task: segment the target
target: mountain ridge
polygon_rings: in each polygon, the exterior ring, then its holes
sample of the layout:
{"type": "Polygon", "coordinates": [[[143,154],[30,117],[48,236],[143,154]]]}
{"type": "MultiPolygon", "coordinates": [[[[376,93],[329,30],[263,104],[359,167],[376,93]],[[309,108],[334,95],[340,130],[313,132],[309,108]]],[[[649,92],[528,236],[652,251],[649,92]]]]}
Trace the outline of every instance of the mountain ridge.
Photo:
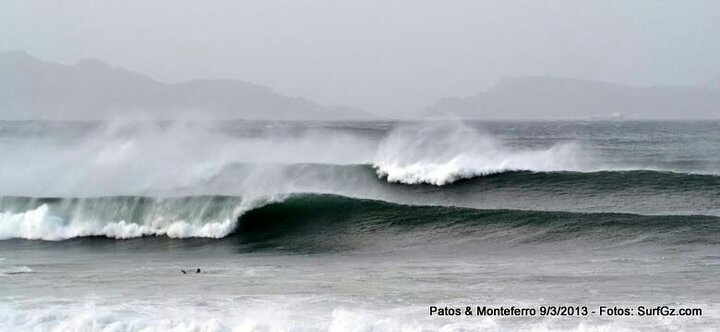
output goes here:
{"type": "Polygon", "coordinates": [[[224,79],[198,79],[174,83],[165,83],[154,79],[147,75],[116,67],[96,59],[83,59],[72,65],[65,65],[38,59],[22,51],[0,51],[0,118],[8,120],[94,120],[118,117],[146,117],[164,119],[180,117],[222,119],[273,120],[344,120],[374,118],[371,114],[357,108],[338,106],[324,106],[303,97],[290,97],[279,94],[268,87],[240,80],[224,79]]]}
{"type": "Polygon", "coordinates": [[[717,114],[716,118],[720,117],[720,89],[696,86],[658,86],[638,87],[613,83],[580,79],[537,76],[506,77],[487,90],[470,96],[444,98],[424,110],[423,115],[431,117],[457,117],[471,119],[583,119],[609,116],[613,114],[640,119],[697,119],[708,118],[703,114],[717,114]]]}

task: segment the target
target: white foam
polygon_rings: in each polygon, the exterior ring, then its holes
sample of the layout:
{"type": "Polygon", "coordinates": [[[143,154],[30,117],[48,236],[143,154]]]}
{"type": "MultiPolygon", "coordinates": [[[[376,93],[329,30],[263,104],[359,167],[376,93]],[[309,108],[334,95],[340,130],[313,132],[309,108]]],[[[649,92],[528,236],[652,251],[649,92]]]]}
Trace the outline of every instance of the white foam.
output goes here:
{"type": "MultiPolygon", "coordinates": [[[[308,191],[321,191],[326,188],[341,190],[346,195],[374,189],[359,179],[348,186],[347,173],[332,173],[308,167],[299,173],[287,170],[299,164],[324,165],[374,165],[378,174],[393,182],[412,184],[418,183],[447,184],[459,179],[513,170],[542,171],[583,171],[631,169],[633,165],[621,160],[600,160],[576,142],[558,141],[507,143],[501,138],[482,133],[476,128],[457,122],[443,123],[402,124],[389,131],[387,136],[318,128],[298,130],[272,130],[260,126],[258,135],[244,135],[241,131],[219,130],[217,124],[173,122],[169,124],[108,122],[89,131],[79,131],[75,137],[70,129],[58,137],[51,135],[40,139],[19,135],[0,142],[0,195],[38,197],[90,197],[128,195],[163,196],[222,195],[269,194],[308,191]],[[237,165],[246,165],[242,172],[230,171],[237,165]],[[510,146],[525,146],[521,150],[510,146]]],[[[663,169],[646,165],[634,169],[663,169]]]]}
{"type": "Polygon", "coordinates": [[[19,274],[34,273],[34,270],[27,266],[7,266],[3,267],[0,267],[0,276],[15,275],[19,274]]]}
{"type": "Polygon", "coordinates": [[[131,195],[183,195],[213,194],[238,195],[253,192],[267,194],[269,190],[278,191],[292,179],[277,171],[265,176],[263,164],[292,164],[305,163],[332,164],[367,164],[376,150],[376,141],[350,133],[312,131],[297,137],[281,132],[250,137],[230,131],[217,130],[218,123],[181,123],[163,124],[148,122],[108,122],[88,132],[80,131],[75,135],[50,136],[39,139],[22,136],[12,137],[0,142],[0,195],[38,197],[78,197],[131,195]],[[209,188],[203,186],[223,172],[228,166],[237,164],[261,165],[246,174],[220,179],[209,188]]]}
{"type": "Polygon", "coordinates": [[[172,221],[155,220],[146,224],[127,222],[123,220],[114,222],[103,222],[88,220],[72,220],[68,222],[59,217],[52,214],[47,204],[43,204],[37,208],[18,213],[4,212],[0,213],[0,240],[15,238],[55,241],[78,237],[93,236],[102,236],[118,239],[126,239],[147,236],[167,236],[173,238],[204,237],[211,238],[221,238],[231,233],[236,228],[236,218],[223,220],[214,222],[194,223],[182,220],[172,221]]]}
{"type": "Polygon", "coordinates": [[[462,125],[416,128],[405,130],[400,129],[388,137],[381,147],[374,164],[377,174],[391,182],[410,184],[426,183],[436,185],[448,184],[460,179],[511,171],[534,171],[538,172],[557,171],[589,171],[596,170],[598,166],[590,155],[575,142],[560,142],[548,148],[526,149],[513,149],[494,138],[462,125]]]}
{"type": "Polygon", "coordinates": [[[35,209],[19,213],[5,212],[0,213],[0,239],[18,238],[33,239],[58,240],[66,239],[78,235],[78,230],[65,225],[62,219],[49,213],[49,207],[45,204],[35,209]]]}
{"type": "Polygon", "coordinates": [[[579,318],[574,322],[550,318],[538,319],[502,319],[474,317],[454,318],[426,317],[425,312],[420,313],[389,309],[390,315],[364,310],[336,308],[328,315],[320,317],[287,312],[279,307],[259,311],[255,308],[237,307],[228,312],[207,312],[201,309],[157,307],[153,309],[145,306],[118,308],[99,307],[92,304],[72,307],[17,310],[8,306],[0,306],[0,330],[103,331],[191,331],[198,332],[265,331],[308,331],[353,332],[376,331],[401,332],[440,331],[444,332],[475,331],[512,331],[517,330],[543,332],[554,331],[600,332],[607,331],[618,331],[622,332],[652,330],[660,326],[669,330],[682,330],[684,320],[660,320],[651,317],[641,323],[618,319],[613,322],[602,321],[591,318],[579,318]]]}

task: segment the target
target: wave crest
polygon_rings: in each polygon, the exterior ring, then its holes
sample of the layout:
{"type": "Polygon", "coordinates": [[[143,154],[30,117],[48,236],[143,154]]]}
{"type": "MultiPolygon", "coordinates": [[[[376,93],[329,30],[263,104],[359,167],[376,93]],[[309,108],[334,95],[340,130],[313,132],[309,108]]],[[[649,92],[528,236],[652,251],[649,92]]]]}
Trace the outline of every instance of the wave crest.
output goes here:
{"type": "Polygon", "coordinates": [[[507,146],[500,141],[488,135],[484,135],[466,126],[449,125],[438,125],[429,127],[404,129],[400,128],[391,134],[381,147],[377,160],[373,165],[378,175],[392,182],[407,184],[420,184],[445,185],[461,179],[512,171],[533,171],[540,172],[563,171],[593,171],[594,158],[574,142],[560,142],[548,148],[524,149],[514,149],[507,146]]]}
{"type": "Polygon", "coordinates": [[[79,237],[100,236],[117,239],[126,239],[147,236],[166,236],[172,238],[205,237],[212,238],[222,238],[231,233],[236,228],[236,219],[231,219],[201,224],[195,224],[182,220],[166,222],[158,221],[147,224],[128,222],[124,220],[104,223],[90,221],[86,222],[73,221],[66,223],[64,219],[52,214],[48,205],[44,204],[38,208],[18,213],[0,213],[0,240],[15,238],[34,240],[56,241],[79,237]]]}
{"type": "Polygon", "coordinates": [[[188,238],[192,237],[221,238],[227,236],[235,230],[238,216],[246,211],[271,200],[246,200],[236,197],[212,196],[199,196],[197,197],[171,198],[124,197],[52,199],[18,198],[4,198],[3,203],[5,211],[0,213],[0,240],[15,238],[38,240],[57,241],[80,237],[99,236],[116,239],[127,239],[148,236],[166,236],[170,238],[188,238]]]}
{"type": "Polygon", "coordinates": [[[29,208],[20,212],[7,211],[0,213],[0,239],[18,238],[36,240],[56,241],[80,237],[105,237],[115,239],[126,239],[147,236],[164,236],[170,238],[223,238],[230,235],[241,243],[253,246],[291,248],[300,250],[351,249],[367,241],[379,244],[388,235],[387,242],[408,241],[425,245],[444,236],[448,239],[459,238],[529,242],[577,239],[586,236],[596,240],[609,237],[614,240],[640,238],[655,241],[669,241],[715,243],[718,230],[718,216],[680,215],[659,215],[655,216],[617,213],[584,213],[541,211],[476,209],[444,206],[410,205],[332,195],[304,194],[258,200],[243,200],[237,197],[205,196],[165,199],[141,197],[112,197],[57,200],[17,198],[15,209],[29,208]],[[666,237],[667,232],[675,233],[671,240],[666,237]]]}

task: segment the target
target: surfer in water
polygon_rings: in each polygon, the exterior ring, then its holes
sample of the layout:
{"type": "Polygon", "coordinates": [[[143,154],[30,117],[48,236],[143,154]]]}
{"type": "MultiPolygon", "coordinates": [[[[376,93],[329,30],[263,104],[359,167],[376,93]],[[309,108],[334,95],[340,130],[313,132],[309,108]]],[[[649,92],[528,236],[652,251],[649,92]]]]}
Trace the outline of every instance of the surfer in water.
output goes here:
{"type": "MultiPolygon", "coordinates": [[[[197,268],[196,273],[196,274],[200,274],[202,272],[200,268],[197,268]]],[[[180,271],[184,274],[187,274],[187,271],[186,270],[182,270],[180,271]]]]}

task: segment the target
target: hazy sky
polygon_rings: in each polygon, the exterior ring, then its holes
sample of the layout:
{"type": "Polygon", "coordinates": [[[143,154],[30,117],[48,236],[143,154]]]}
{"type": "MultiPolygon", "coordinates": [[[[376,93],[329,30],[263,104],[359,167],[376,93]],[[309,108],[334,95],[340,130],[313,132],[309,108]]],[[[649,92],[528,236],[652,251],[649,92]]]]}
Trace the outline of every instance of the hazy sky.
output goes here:
{"type": "Polygon", "coordinates": [[[266,85],[285,95],[304,96],[325,104],[343,104],[362,107],[380,114],[406,114],[414,112],[444,96],[473,94],[485,89],[504,76],[537,75],[583,78],[639,85],[660,84],[698,85],[717,81],[720,71],[720,1],[666,1],[660,0],[606,1],[480,1],[374,0],[352,1],[324,0],[232,1],[146,0],[83,1],[77,0],[2,0],[0,4],[0,50],[22,49],[42,59],[71,64],[83,58],[92,57],[169,82],[198,78],[234,78],[266,85]]]}

